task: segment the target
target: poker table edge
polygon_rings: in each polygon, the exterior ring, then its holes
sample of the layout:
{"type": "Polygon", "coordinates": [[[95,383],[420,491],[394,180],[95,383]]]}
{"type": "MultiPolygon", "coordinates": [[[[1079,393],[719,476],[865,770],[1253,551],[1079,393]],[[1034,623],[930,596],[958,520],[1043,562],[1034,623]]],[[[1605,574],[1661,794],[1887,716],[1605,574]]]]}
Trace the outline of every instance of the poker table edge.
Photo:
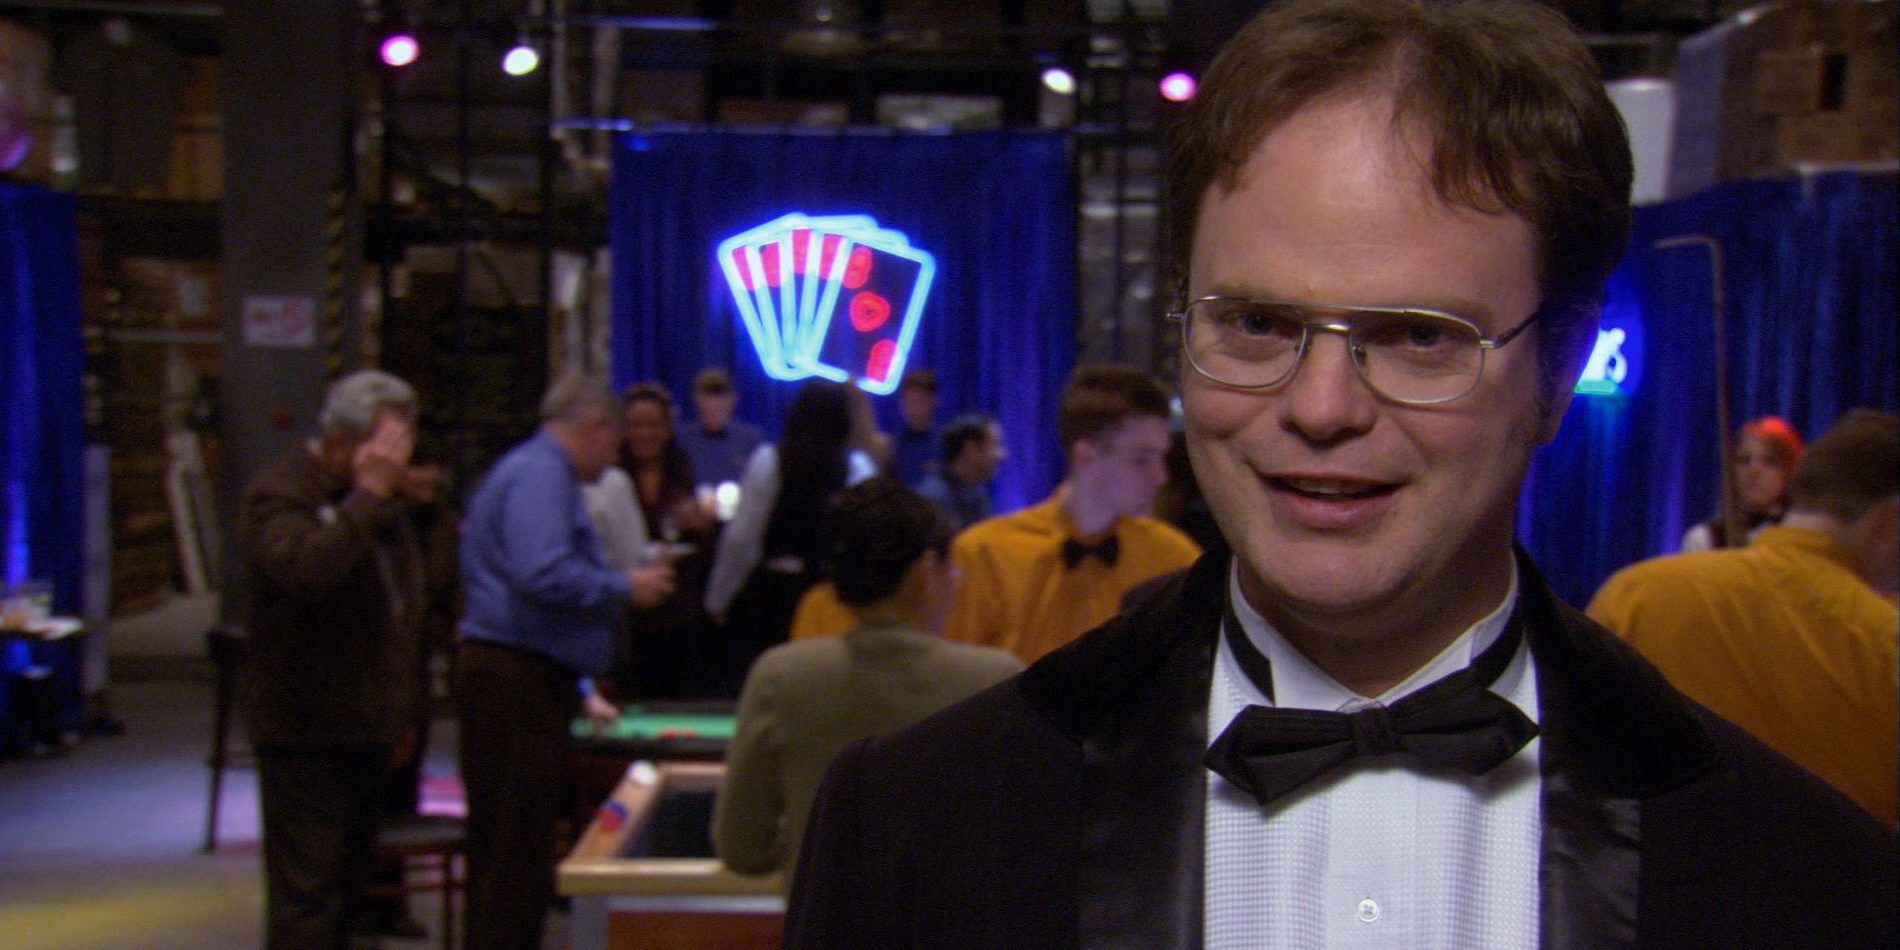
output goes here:
{"type": "Polygon", "coordinates": [[[643,770],[632,766],[557,869],[557,891],[564,896],[673,896],[690,895],[775,896],[781,893],[781,875],[741,876],[723,867],[716,858],[627,858],[619,856],[628,839],[646,824],[666,791],[714,791],[721,786],[725,770],[722,763],[698,762],[667,762],[656,765],[650,781],[641,781],[643,770]],[[602,819],[610,802],[625,808],[626,819],[615,829],[602,819]]]}

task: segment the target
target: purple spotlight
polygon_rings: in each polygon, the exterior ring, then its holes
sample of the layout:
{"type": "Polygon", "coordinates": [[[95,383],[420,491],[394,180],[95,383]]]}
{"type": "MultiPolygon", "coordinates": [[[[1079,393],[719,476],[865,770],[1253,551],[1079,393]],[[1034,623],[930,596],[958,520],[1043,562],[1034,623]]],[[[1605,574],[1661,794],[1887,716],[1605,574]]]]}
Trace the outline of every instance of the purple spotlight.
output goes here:
{"type": "Polygon", "coordinates": [[[420,49],[418,41],[412,36],[404,33],[397,33],[389,36],[381,43],[379,51],[382,61],[388,66],[398,68],[407,66],[415,62],[419,55],[420,49]]]}
{"type": "Polygon", "coordinates": [[[1195,96],[1198,85],[1196,80],[1192,75],[1185,72],[1173,72],[1163,77],[1159,84],[1159,91],[1163,98],[1171,102],[1182,103],[1189,101],[1195,96]]]}

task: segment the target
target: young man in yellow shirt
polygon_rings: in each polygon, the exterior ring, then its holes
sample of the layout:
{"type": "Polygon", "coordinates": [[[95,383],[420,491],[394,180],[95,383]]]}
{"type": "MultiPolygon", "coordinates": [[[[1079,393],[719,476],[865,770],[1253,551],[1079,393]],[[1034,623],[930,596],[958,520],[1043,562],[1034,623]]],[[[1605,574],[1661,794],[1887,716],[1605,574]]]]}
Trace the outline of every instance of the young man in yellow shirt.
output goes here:
{"type": "Polygon", "coordinates": [[[981,521],[957,535],[950,560],[965,575],[944,632],[950,640],[1002,647],[1030,663],[1117,614],[1124,593],[1145,580],[1189,566],[1201,551],[1184,533],[1149,515],[1156,490],[1167,481],[1164,459],[1170,444],[1168,397],[1155,378],[1126,366],[1098,365],[1077,368],[1063,391],[1057,427],[1068,465],[1068,477],[1047,500],[1022,511],[981,521]]]}
{"type": "Polygon", "coordinates": [[[1611,577],[1591,602],[1587,614],[1622,637],[1665,673],[1672,685],[1833,785],[1891,827],[1896,822],[1896,615],[1894,605],[1875,590],[1890,585],[1900,563],[1895,521],[1900,518],[1900,425],[1893,414],[1855,409],[1812,445],[1792,476],[1792,508],[1781,524],[1765,528],[1744,548],[1661,557],[1633,565],[1611,577]]]}

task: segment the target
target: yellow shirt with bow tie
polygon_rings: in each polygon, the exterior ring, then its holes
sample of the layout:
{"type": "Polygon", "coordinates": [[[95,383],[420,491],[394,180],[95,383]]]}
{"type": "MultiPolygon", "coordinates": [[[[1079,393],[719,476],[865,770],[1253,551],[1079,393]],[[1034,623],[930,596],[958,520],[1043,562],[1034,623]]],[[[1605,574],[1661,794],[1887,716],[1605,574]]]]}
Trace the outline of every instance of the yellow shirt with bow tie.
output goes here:
{"type": "Polygon", "coordinates": [[[1184,533],[1159,519],[1143,516],[1118,518],[1111,530],[1119,551],[1112,566],[1096,556],[1085,556],[1071,568],[1064,563],[1062,545],[1078,533],[1062,505],[1060,492],[1023,511],[979,521],[954,538],[950,561],[963,575],[943,636],[951,640],[1005,648],[1028,664],[1109,619],[1120,610],[1122,598],[1133,587],[1156,576],[1188,567],[1200,555],[1200,548],[1184,533]]]}

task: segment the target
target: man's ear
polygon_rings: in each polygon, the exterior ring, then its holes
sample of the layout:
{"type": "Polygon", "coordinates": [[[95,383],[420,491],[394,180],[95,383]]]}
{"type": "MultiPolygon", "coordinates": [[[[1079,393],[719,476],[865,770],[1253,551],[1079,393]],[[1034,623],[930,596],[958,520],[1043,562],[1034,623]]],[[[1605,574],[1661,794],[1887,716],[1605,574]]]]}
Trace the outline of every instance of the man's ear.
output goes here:
{"type": "Polygon", "coordinates": [[[1548,444],[1554,440],[1575,394],[1576,383],[1595,346],[1600,324],[1600,308],[1591,303],[1586,314],[1565,331],[1540,335],[1539,345],[1548,351],[1540,354],[1540,369],[1545,372],[1540,438],[1539,444],[1548,444]]]}
{"type": "Polygon", "coordinates": [[[1069,453],[1070,472],[1078,472],[1093,466],[1101,458],[1101,450],[1091,439],[1083,438],[1075,441],[1070,448],[1069,453]]]}
{"type": "Polygon", "coordinates": [[[1900,539],[1900,494],[1875,503],[1864,516],[1868,523],[1870,535],[1886,545],[1891,545],[1900,539]]]}

